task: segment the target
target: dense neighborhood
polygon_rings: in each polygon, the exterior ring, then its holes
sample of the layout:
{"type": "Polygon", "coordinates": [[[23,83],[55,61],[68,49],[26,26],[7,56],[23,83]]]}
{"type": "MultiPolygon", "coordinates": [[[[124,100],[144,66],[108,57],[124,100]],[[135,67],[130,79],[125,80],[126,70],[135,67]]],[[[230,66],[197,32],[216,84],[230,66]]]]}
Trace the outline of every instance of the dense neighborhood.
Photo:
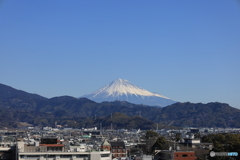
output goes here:
{"type": "MultiPolygon", "coordinates": [[[[240,139],[239,137],[240,129],[236,128],[185,128],[177,130],[171,129],[151,130],[145,131],[138,129],[126,130],[128,129],[110,130],[106,130],[96,129],[98,127],[81,129],[65,128],[59,125],[55,127],[28,127],[24,129],[10,130],[6,129],[0,130],[1,139],[0,154],[0,159],[13,160],[77,160],[184,160],[190,160],[214,158],[219,158],[219,156],[211,157],[210,155],[210,151],[218,151],[217,149],[224,147],[224,143],[222,146],[214,146],[218,144],[214,141],[210,141],[212,135],[218,135],[233,136],[238,135],[236,143],[238,150],[224,150],[232,153],[231,159],[235,159],[238,158],[240,139]]],[[[237,149],[235,145],[233,143],[232,149],[237,149]]]]}

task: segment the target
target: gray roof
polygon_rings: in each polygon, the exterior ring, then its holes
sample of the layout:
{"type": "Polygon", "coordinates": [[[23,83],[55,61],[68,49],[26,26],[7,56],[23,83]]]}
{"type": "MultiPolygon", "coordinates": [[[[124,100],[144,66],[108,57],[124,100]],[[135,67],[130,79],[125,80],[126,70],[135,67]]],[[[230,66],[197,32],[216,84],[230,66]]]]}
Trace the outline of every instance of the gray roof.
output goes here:
{"type": "Polygon", "coordinates": [[[116,147],[120,147],[125,148],[125,146],[124,142],[120,142],[122,141],[118,142],[110,142],[111,146],[111,147],[115,148],[116,147]]]}

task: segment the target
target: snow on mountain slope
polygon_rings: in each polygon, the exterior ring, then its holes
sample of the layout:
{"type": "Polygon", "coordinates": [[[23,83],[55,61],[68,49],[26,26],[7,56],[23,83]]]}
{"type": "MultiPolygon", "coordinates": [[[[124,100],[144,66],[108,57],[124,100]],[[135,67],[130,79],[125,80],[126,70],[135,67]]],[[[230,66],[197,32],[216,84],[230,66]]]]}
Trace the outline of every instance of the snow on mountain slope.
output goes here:
{"type": "Polygon", "coordinates": [[[123,79],[117,79],[102,88],[92,93],[82,96],[97,102],[110,101],[120,100],[121,101],[127,101],[131,103],[148,105],[155,106],[161,106],[161,107],[176,103],[175,101],[171,100],[171,99],[159,94],[150,92],[146,90],[132,84],[128,81],[123,79]]]}

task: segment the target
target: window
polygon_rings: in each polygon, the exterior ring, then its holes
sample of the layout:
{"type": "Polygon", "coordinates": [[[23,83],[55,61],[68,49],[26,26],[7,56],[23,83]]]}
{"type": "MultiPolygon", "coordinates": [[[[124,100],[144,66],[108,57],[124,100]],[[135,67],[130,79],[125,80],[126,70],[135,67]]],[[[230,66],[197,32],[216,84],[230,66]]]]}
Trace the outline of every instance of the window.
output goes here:
{"type": "Polygon", "coordinates": [[[24,157],[29,158],[39,158],[41,156],[37,155],[27,155],[24,157]]]}
{"type": "Polygon", "coordinates": [[[70,155],[60,155],[60,158],[72,158],[72,156],[70,155]]]}
{"type": "Polygon", "coordinates": [[[55,155],[44,155],[44,158],[55,158],[55,155]]]}
{"type": "Polygon", "coordinates": [[[79,154],[81,155],[76,155],[76,158],[87,158],[88,156],[89,155],[79,154]]]}
{"type": "Polygon", "coordinates": [[[182,157],[188,157],[188,155],[187,154],[183,154],[182,157]]]}
{"type": "Polygon", "coordinates": [[[107,154],[101,154],[101,157],[109,157],[111,155],[107,154]]]}

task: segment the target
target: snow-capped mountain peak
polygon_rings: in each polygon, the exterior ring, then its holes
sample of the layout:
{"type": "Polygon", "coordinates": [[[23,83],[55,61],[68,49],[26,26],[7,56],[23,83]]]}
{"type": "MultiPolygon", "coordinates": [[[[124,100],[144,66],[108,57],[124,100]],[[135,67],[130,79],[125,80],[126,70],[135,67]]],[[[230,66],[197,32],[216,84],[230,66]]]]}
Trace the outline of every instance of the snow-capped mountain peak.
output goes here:
{"type": "Polygon", "coordinates": [[[124,79],[117,79],[113,81],[99,90],[98,90],[92,93],[95,93],[97,95],[103,92],[107,93],[109,97],[111,95],[118,96],[130,94],[145,96],[157,96],[163,98],[170,99],[166,97],[155,93],[150,92],[146,90],[132,84],[128,81],[124,79]]]}
{"type": "Polygon", "coordinates": [[[155,103],[153,98],[161,99],[165,101],[164,103],[166,102],[175,103],[175,101],[171,100],[171,99],[159,94],[150,92],[137,86],[132,84],[128,81],[124,79],[117,79],[96,91],[92,93],[81,96],[88,98],[97,102],[108,101],[120,100],[127,101],[133,103],[139,104],[154,105],[158,105],[163,106],[168,105],[168,103],[164,104],[161,104],[157,102],[155,103]],[[151,103],[148,102],[150,99],[151,103]]]}

